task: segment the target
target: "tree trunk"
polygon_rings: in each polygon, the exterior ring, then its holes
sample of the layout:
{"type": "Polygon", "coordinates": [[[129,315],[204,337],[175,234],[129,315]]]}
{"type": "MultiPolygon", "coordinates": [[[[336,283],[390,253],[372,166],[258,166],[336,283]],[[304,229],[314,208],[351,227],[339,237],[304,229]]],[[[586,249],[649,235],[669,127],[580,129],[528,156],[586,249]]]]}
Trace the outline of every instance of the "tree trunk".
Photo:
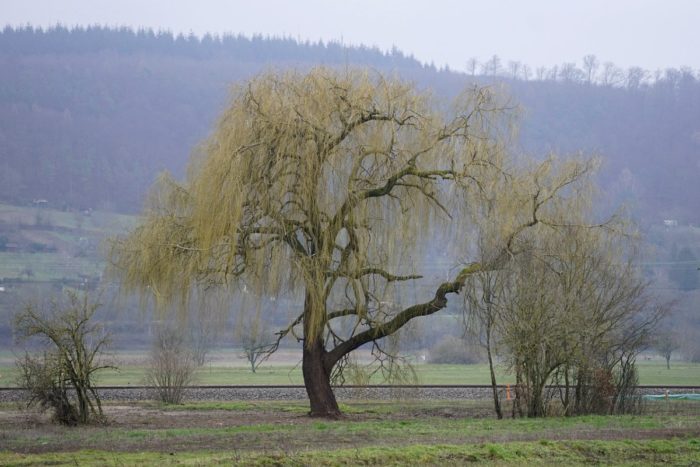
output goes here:
{"type": "Polygon", "coordinates": [[[572,415],[570,411],[571,410],[570,403],[570,387],[569,374],[569,370],[568,365],[565,370],[565,395],[563,403],[564,407],[564,412],[566,416],[572,415]]]}
{"type": "Polygon", "coordinates": [[[492,389],[494,401],[494,406],[498,419],[502,419],[503,417],[499,399],[496,378],[494,369],[493,364],[490,341],[490,331],[487,331],[487,353],[490,373],[492,389]]]}
{"type": "Polygon", "coordinates": [[[304,333],[305,339],[303,347],[302,370],[305,386],[310,403],[310,416],[317,417],[338,418],[341,413],[330,383],[330,377],[333,365],[328,359],[323,337],[318,329],[312,329],[309,323],[313,321],[312,314],[320,311],[314,309],[314,301],[311,295],[307,290],[304,306],[304,333]]]}
{"type": "Polygon", "coordinates": [[[539,383],[534,387],[533,387],[530,394],[530,398],[528,402],[528,417],[532,418],[539,417],[543,417],[546,415],[546,411],[544,393],[544,383],[539,383]]]}
{"type": "Polygon", "coordinates": [[[516,412],[519,417],[523,418],[522,402],[524,397],[523,392],[523,388],[521,371],[519,365],[516,365],[516,383],[514,388],[514,392],[515,396],[513,400],[512,411],[512,415],[513,420],[516,416],[516,412]]]}
{"type": "Polygon", "coordinates": [[[670,371],[670,363],[671,353],[665,355],[665,357],[668,371],[669,369],[670,371]]]}
{"type": "Polygon", "coordinates": [[[310,415],[314,417],[322,417],[335,418],[339,417],[341,413],[334,394],[330,384],[330,369],[325,367],[324,359],[325,350],[321,339],[316,339],[314,343],[310,346],[304,345],[303,354],[302,368],[305,386],[310,403],[310,415]]]}

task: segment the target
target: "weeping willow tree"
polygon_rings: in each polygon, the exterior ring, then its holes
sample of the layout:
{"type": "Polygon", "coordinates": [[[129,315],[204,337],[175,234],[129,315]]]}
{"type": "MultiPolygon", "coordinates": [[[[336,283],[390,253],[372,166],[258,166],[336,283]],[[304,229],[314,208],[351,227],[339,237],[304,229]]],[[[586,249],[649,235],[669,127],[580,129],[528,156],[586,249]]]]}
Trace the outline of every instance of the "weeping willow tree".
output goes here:
{"type": "MultiPolygon", "coordinates": [[[[509,176],[504,163],[504,137],[507,133],[503,108],[488,89],[474,88],[464,92],[449,110],[442,110],[430,96],[401,81],[362,71],[338,73],[321,67],[308,73],[264,74],[235,89],[230,105],[220,118],[213,133],[194,156],[186,180],[180,183],[164,175],[154,188],[141,224],[130,235],[115,242],[111,260],[127,288],[153,295],[160,301],[185,300],[195,288],[245,283],[248,289],[273,293],[285,290],[296,291],[303,302],[280,338],[293,335],[303,342],[302,370],[313,416],[337,416],[340,412],[331,388],[331,378],[353,350],[394,334],[412,319],[432,314],[446,307],[448,295],[459,292],[467,276],[484,267],[475,263],[454,271],[451,280],[429,284],[431,292],[411,306],[395,307],[395,295],[409,284],[414,290],[428,282],[417,270],[427,251],[445,251],[456,257],[467,250],[471,216],[509,176]]],[[[554,196],[554,191],[545,191],[513,207],[529,212],[524,222],[508,221],[502,251],[507,251],[520,231],[538,222],[536,212],[554,196]]],[[[583,173],[576,167],[574,179],[583,173]]]]}

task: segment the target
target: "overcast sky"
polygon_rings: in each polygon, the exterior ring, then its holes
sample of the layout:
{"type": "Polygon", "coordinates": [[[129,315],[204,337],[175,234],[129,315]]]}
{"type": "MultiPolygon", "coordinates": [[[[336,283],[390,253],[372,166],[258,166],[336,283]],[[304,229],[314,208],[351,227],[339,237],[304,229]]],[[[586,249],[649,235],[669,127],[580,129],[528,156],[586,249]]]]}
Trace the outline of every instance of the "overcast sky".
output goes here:
{"type": "Polygon", "coordinates": [[[247,1],[223,0],[0,0],[0,24],[19,25],[29,24],[47,26],[59,23],[69,26],[93,24],[144,27],[196,34],[225,32],[285,36],[306,40],[341,40],[347,44],[375,45],[385,50],[395,46],[422,61],[464,70],[470,56],[484,61],[496,53],[505,62],[517,60],[535,67],[575,61],[580,64],[582,55],[593,53],[602,61],[611,61],[622,67],[637,65],[650,70],[686,65],[700,70],[700,0],[504,0],[500,1],[440,0],[415,1],[384,0],[253,0],[247,1]]]}

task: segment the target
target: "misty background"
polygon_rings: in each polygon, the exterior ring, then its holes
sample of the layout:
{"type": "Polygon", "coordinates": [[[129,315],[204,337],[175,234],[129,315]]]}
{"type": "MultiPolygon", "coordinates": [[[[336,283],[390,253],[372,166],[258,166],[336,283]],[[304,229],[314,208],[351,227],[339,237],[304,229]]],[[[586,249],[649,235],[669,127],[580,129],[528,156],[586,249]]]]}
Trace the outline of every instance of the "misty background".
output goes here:
{"type": "MultiPolygon", "coordinates": [[[[210,13],[227,2],[203,2],[202,11],[190,11],[176,2],[120,2],[119,6],[100,2],[27,2],[2,6],[6,26],[0,36],[0,342],[11,344],[11,316],[27,299],[47,297],[67,287],[102,290],[102,318],[108,321],[119,346],[148,344],[148,322],[135,299],[117,298],[117,286],[104,276],[103,240],[131,227],[157,174],[165,169],[182,178],[193,147],[207,135],[226,103],[231,86],[267,69],[368,66],[380,72],[396,74],[447,100],[472,83],[497,87],[520,106],[519,135],[512,150],[534,156],[587,154],[601,157],[599,205],[604,213],[624,205],[645,237],[644,272],[659,298],[676,303],[668,326],[675,333],[685,358],[700,360],[700,262],[700,183],[700,59],[691,47],[699,38],[691,20],[698,17],[695,2],[603,2],[564,7],[555,2],[502,2],[495,10],[456,2],[439,2],[431,9],[398,3],[338,2],[268,3],[263,6],[229,5],[226,15],[210,13]]],[[[427,330],[416,329],[415,347],[431,347],[443,334],[456,333],[449,311],[427,330]]],[[[215,340],[221,345],[235,345],[236,309],[251,303],[239,300],[222,312],[224,325],[215,340]]],[[[267,310],[293,308],[295,296],[263,301],[267,310]]],[[[429,272],[437,274],[448,265],[438,258],[429,272]]],[[[286,313],[271,314],[271,326],[288,318],[286,313]]],[[[192,328],[208,333],[195,318],[192,328]]]]}

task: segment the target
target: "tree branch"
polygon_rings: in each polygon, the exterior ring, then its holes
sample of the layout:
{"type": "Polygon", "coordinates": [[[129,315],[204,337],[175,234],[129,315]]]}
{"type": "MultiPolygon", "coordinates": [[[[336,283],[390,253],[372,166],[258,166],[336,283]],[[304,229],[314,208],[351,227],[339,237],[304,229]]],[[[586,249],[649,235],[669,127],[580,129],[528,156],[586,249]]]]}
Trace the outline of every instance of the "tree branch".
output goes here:
{"type": "Polygon", "coordinates": [[[447,295],[453,293],[459,293],[469,275],[485,270],[481,263],[472,263],[461,271],[453,282],[443,282],[437,289],[433,298],[428,302],[414,305],[403,310],[388,322],[375,326],[352,337],[335,347],[324,356],[324,363],[327,368],[332,368],[338,360],[348,353],[367,343],[390,335],[394,333],[409,321],[417,317],[431,315],[447,306],[447,295]]]}

